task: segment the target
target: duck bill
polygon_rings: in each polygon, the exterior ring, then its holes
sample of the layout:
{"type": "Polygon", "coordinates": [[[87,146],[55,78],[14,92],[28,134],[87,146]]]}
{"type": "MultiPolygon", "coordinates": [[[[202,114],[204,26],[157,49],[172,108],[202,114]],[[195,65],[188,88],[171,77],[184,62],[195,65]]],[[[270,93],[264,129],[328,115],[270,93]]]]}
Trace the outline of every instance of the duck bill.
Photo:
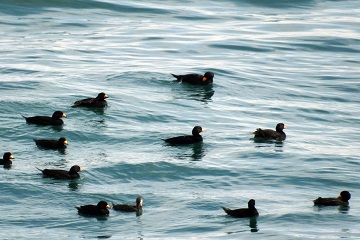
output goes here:
{"type": "Polygon", "coordinates": [[[66,118],[67,117],[65,113],[63,113],[62,117],[66,118]]]}
{"type": "Polygon", "coordinates": [[[337,198],[339,199],[342,199],[342,196],[340,195],[339,194],[337,198]]]}
{"type": "Polygon", "coordinates": [[[108,95],[104,95],[104,99],[108,98],[108,95]]]}
{"type": "Polygon", "coordinates": [[[287,127],[288,126],[284,125],[284,129],[287,129],[287,127]]]}
{"type": "Polygon", "coordinates": [[[10,159],[14,159],[13,155],[10,155],[9,159],[10,157],[10,159]]]}
{"type": "Polygon", "coordinates": [[[65,145],[69,144],[68,143],[65,139],[64,144],[65,145]]]}
{"type": "Polygon", "coordinates": [[[208,79],[204,76],[202,79],[202,81],[206,81],[208,79]]]}
{"type": "Polygon", "coordinates": [[[204,128],[203,130],[202,128],[201,132],[205,132],[204,128]]]}
{"type": "Polygon", "coordinates": [[[110,205],[106,205],[106,208],[109,209],[111,208],[110,205]]]}
{"type": "Polygon", "coordinates": [[[83,171],[83,168],[80,168],[80,172],[83,171]]]}

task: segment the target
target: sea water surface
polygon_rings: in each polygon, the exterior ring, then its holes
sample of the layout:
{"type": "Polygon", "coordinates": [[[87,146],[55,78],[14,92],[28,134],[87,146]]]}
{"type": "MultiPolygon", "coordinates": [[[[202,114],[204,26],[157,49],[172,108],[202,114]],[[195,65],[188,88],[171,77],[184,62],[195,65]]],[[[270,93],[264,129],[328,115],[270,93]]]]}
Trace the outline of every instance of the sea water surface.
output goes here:
{"type": "Polygon", "coordinates": [[[0,239],[7,239],[261,239],[360,239],[360,186],[359,181],[360,159],[360,67],[360,5],[358,0],[226,0],[152,1],[90,0],[1,0],[0,5],[0,155],[10,150],[15,157],[11,168],[0,168],[0,239]],[[144,203],[142,216],[111,210],[107,219],[80,216],[74,207],[105,200],[109,203],[135,203],[136,196],[142,196],[144,203]],[[186,146],[167,146],[161,139],[190,133],[196,124],[205,128],[204,143],[186,146]],[[36,168],[68,169],[77,163],[84,169],[79,180],[63,181],[44,178],[36,168]],[[279,121],[287,124],[286,141],[254,142],[252,132],[257,128],[274,128],[279,121]],[[51,115],[57,109],[68,114],[63,127],[46,127],[26,124],[22,116],[51,115]],[[211,71],[215,72],[214,84],[209,86],[194,86],[174,81],[171,74],[200,73],[211,71]],[[314,207],[312,201],[319,196],[336,197],[343,189],[352,193],[349,208],[329,207],[314,207]],[[100,91],[109,94],[107,109],[95,110],[70,107],[76,100],[96,96],[100,91]],[[245,208],[250,198],[255,198],[260,217],[237,219],[227,216],[220,207],[245,208]],[[69,143],[65,151],[43,150],[36,147],[32,138],[57,138],[65,136],[69,143]]]}

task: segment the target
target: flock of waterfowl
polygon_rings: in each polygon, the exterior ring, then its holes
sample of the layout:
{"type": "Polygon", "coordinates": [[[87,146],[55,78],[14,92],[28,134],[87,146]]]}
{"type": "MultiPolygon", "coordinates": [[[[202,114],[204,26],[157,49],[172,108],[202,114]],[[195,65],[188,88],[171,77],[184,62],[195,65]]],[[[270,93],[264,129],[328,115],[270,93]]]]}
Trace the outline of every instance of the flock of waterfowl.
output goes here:
{"type": "MultiPolygon", "coordinates": [[[[83,169],[77,165],[73,165],[69,171],[56,169],[39,169],[45,177],[67,180],[80,178],[79,174],[83,169]]],[[[162,140],[171,145],[195,144],[204,141],[200,133],[205,131],[201,126],[195,126],[192,131],[192,135],[179,136],[165,139],[162,140]]],[[[47,116],[42,116],[24,117],[27,123],[41,125],[45,126],[50,125],[62,125],[64,121],[60,118],[66,118],[66,114],[60,111],[55,111],[51,117],[47,116]]],[[[287,127],[282,123],[278,123],[275,130],[269,129],[262,129],[258,128],[254,133],[254,139],[263,139],[286,140],[286,135],[283,130],[287,127]]],[[[214,73],[207,72],[203,75],[199,74],[173,75],[179,81],[197,85],[205,85],[213,83],[214,73]]],[[[109,204],[105,201],[99,201],[97,205],[85,205],[76,208],[80,214],[98,216],[109,215],[109,204]]],[[[106,99],[108,96],[101,91],[96,98],[88,98],[76,101],[71,107],[104,108],[108,105],[106,99]]],[[[319,198],[313,201],[315,205],[332,206],[348,206],[351,195],[348,191],[342,191],[337,198],[319,198]]],[[[260,215],[255,207],[255,199],[250,199],[248,203],[248,208],[242,208],[233,210],[223,207],[223,210],[230,216],[239,218],[246,217],[252,217],[260,215]]],[[[34,139],[34,141],[39,148],[52,149],[61,149],[66,147],[67,141],[63,136],[57,140],[51,139],[34,139]]],[[[141,213],[143,201],[141,197],[136,198],[136,205],[117,204],[113,203],[113,209],[119,211],[141,213]]],[[[10,152],[6,152],[0,160],[0,165],[11,166],[12,162],[13,156],[10,152]]]]}

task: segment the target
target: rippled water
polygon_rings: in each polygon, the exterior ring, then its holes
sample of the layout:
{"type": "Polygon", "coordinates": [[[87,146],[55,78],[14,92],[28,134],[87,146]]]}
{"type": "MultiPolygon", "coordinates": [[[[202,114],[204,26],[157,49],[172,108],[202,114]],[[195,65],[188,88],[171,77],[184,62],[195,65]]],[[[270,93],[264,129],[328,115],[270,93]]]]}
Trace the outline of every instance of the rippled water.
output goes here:
{"type": "Polygon", "coordinates": [[[359,98],[360,6],[357,1],[304,0],[278,1],[255,0],[223,1],[137,1],[1,0],[0,5],[0,90],[1,154],[10,150],[15,158],[10,169],[0,168],[0,217],[0,239],[89,239],[93,238],[130,239],[312,239],[360,238],[359,201],[359,142],[360,115],[359,98]],[[107,219],[79,216],[74,206],[96,203],[100,200],[119,203],[133,203],[139,194],[144,200],[144,210],[141,216],[112,211],[107,219]],[[190,133],[194,125],[201,125],[205,130],[203,144],[176,147],[165,145],[160,139],[190,133]],[[43,178],[35,167],[67,169],[76,164],[84,168],[80,180],[64,181],[43,178]],[[28,125],[21,116],[50,115],[55,110],[63,110],[68,116],[63,127],[57,128],[28,125]],[[257,128],[274,128],[279,121],[288,125],[286,141],[281,142],[254,142],[252,132],[257,128]],[[170,73],[202,73],[213,70],[215,77],[213,86],[193,86],[175,82],[170,73]],[[352,192],[350,208],[314,207],[312,201],[319,196],[337,196],[342,189],[352,192]],[[81,98],[94,97],[102,90],[109,95],[109,106],[104,111],[71,108],[72,103],[81,98]],[[226,216],[220,206],[235,208],[245,207],[249,198],[254,198],[260,215],[257,219],[236,219],[226,216]],[[64,135],[70,143],[65,151],[41,150],[34,145],[33,138],[57,138],[64,135]]]}

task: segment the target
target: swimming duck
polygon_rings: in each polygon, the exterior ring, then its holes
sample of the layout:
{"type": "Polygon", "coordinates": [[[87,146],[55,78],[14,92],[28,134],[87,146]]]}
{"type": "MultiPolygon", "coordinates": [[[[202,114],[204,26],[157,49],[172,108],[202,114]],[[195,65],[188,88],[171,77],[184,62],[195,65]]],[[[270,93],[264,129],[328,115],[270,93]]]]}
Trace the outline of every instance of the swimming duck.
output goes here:
{"type": "Polygon", "coordinates": [[[179,75],[171,74],[179,81],[186,82],[191,84],[200,85],[205,85],[213,83],[214,73],[212,72],[207,72],[203,75],[197,74],[193,74],[179,75]]]}
{"type": "Polygon", "coordinates": [[[114,204],[113,202],[113,209],[118,211],[129,212],[137,212],[142,210],[142,207],[143,201],[141,197],[137,197],[139,198],[136,198],[136,204],[135,206],[131,205],[121,204],[114,204]]]}
{"type": "Polygon", "coordinates": [[[284,139],[286,138],[286,134],[282,130],[288,128],[282,123],[278,123],[276,126],[276,131],[275,131],[271,129],[261,129],[259,128],[254,132],[255,138],[274,139],[284,139]]]}
{"type": "Polygon", "coordinates": [[[201,126],[195,126],[192,131],[192,135],[179,136],[166,139],[162,139],[167,143],[175,145],[179,144],[191,144],[201,142],[203,141],[202,135],[201,137],[200,132],[204,132],[204,131],[201,126]]]}
{"type": "Polygon", "coordinates": [[[43,173],[44,177],[50,177],[56,179],[60,179],[67,180],[79,178],[81,176],[77,173],[83,171],[83,169],[77,165],[75,165],[71,167],[69,171],[64,170],[52,169],[46,169],[42,170],[38,168],[37,169],[41,171],[43,173]]]}
{"type": "Polygon", "coordinates": [[[23,116],[26,120],[27,123],[29,123],[41,125],[62,125],[63,123],[62,117],[66,118],[66,116],[63,112],[59,111],[55,111],[52,116],[52,117],[45,116],[41,116],[27,117],[23,116]]]}
{"type": "Polygon", "coordinates": [[[107,105],[107,101],[104,99],[108,98],[108,94],[107,96],[104,92],[102,92],[98,94],[96,98],[88,98],[76,101],[73,105],[72,107],[88,107],[93,108],[106,107],[107,105]]]}
{"type": "Polygon", "coordinates": [[[347,191],[342,191],[337,198],[324,198],[320,197],[313,201],[314,203],[314,205],[333,206],[348,206],[349,204],[348,200],[350,200],[351,196],[351,194],[347,191]]]}
{"type": "Polygon", "coordinates": [[[64,137],[62,137],[57,140],[38,139],[33,139],[37,146],[42,148],[55,149],[61,149],[65,147],[66,147],[67,141],[64,137]]]}
{"type": "Polygon", "coordinates": [[[0,165],[11,165],[12,163],[13,162],[9,159],[14,159],[13,155],[9,152],[6,152],[5,154],[4,152],[3,159],[0,159],[0,165]]]}
{"type": "Polygon", "coordinates": [[[96,205],[84,205],[79,207],[75,207],[78,211],[78,213],[88,215],[104,216],[109,215],[109,211],[108,208],[110,208],[110,207],[106,201],[101,201],[96,205]]]}
{"type": "Polygon", "coordinates": [[[255,201],[254,199],[250,199],[248,203],[248,208],[244,208],[236,209],[232,210],[228,208],[222,207],[225,212],[229,215],[233,217],[241,218],[248,217],[252,217],[260,215],[255,207],[255,201]]]}

